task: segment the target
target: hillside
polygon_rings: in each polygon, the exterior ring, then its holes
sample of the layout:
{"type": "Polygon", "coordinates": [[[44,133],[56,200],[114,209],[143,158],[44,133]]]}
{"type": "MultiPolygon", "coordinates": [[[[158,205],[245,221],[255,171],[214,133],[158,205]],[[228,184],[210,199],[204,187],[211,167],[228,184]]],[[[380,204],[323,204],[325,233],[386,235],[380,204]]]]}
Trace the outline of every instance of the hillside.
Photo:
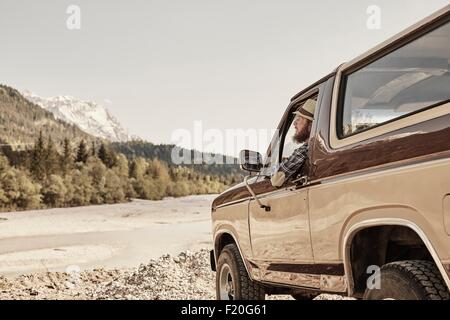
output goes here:
{"type": "MultiPolygon", "coordinates": [[[[129,159],[140,157],[150,160],[155,159],[161,160],[170,165],[174,165],[171,158],[172,152],[174,145],[162,144],[157,145],[149,142],[138,140],[119,143],[112,143],[111,145],[112,149],[125,155],[129,159]]],[[[226,176],[235,175],[242,176],[244,173],[238,164],[238,159],[234,158],[234,164],[184,164],[181,166],[193,169],[204,174],[221,175],[226,176]]],[[[203,153],[197,151],[182,149],[183,151],[191,154],[191,159],[198,158],[203,158],[203,153]]],[[[223,158],[223,163],[225,163],[225,156],[219,156],[223,158]]],[[[210,153],[206,155],[212,156],[210,153]]]]}
{"type": "Polygon", "coordinates": [[[100,139],[95,138],[79,129],[78,127],[56,119],[52,113],[45,110],[24,98],[18,91],[10,87],[4,85],[0,85],[0,143],[10,145],[15,149],[22,150],[31,147],[41,131],[47,136],[51,136],[56,142],[61,142],[66,138],[75,143],[83,139],[89,142],[100,139]]]}

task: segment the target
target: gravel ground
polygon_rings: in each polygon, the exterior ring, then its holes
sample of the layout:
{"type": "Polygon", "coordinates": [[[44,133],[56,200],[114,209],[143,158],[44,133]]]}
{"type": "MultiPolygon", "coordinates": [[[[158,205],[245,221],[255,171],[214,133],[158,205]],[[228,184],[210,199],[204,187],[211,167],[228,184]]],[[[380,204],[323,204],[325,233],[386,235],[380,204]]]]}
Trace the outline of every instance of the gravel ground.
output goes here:
{"type": "Polygon", "coordinates": [[[216,195],[200,195],[178,198],[167,198],[158,201],[140,200],[120,204],[38,210],[17,212],[0,213],[0,274],[9,278],[31,273],[56,272],[65,272],[68,266],[79,266],[83,271],[101,267],[108,269],[136,268],[140,263],[159,258],[165,254],[175,255],[186,250],[195,251],[212,246],[211,221],[211,203],[216,195]]]}
{"type": "MultiPolygon", "coordinates": [[[[165,255],[155,260],[151,260],[146,264],[142,264],[136,269],[97,269],[79,272],[75,268],[73,272],[66,273],[60,272],[52,272],[23,275],[10,279],[0,276],[0,299],[89,299],[148,299],[155,300],[168,299],[183,300],[190,299],[199,300],[215,298],[214,285],[215,273],[210,271],[208,250],[202,250],[195,252],[184,252],[176,256],[165,255]]],[[[321,295],[315,299],[323,300],[332,299],[343,299],[339,296],[321,295]]],[[[272,296],[271,299],[290,299],[290,296],[272,296]]]]}

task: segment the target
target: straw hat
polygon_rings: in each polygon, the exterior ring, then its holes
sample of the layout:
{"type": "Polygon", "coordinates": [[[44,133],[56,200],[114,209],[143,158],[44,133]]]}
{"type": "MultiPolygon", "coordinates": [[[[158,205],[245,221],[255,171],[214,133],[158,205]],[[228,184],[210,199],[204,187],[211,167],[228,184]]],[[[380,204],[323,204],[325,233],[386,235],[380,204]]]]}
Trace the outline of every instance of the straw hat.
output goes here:
{"type": "Polygon", "coordinates": [[[308,99],[297,111],[293,112],[297,117],[303,117],[313,122],[314,114],[317,102],[316,101],[312,99],[308,99]]]}

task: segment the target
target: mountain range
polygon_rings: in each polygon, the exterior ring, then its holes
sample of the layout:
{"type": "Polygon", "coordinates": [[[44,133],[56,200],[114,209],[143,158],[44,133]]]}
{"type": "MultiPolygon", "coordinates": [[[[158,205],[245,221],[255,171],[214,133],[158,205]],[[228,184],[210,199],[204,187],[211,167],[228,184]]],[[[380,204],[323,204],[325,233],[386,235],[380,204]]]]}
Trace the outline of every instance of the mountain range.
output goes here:
{"type": "Polygon", "coordinates": [[[13,88],[4,85],[0,85],[0,145],[9,146],[15,149],[22,150],[27,149],[33,145],[40,132],[47,136],[52,137],[53,141],[61,142],[65,137],[74,143],[84,140],[89,143],[93,142],[100,139],[88,134],[75,125],[68,123],[56,118],[53,114],[25,98],[20,92],[13,88]]]}
{"type": "Polygon", "coordinates": [[[50,112],[54,115],[56,119],[75,125],[83,131],[93,136],[113,142],[125,142],[131,139],[128,132],[110,112],[106,107],[97,103],[90,101],[86,101],[70,96],[63,95],[59,96],[45,98],[37,95],[29,91],[25,91],[21,93],[26,99],[39,106],[45,110],[50,112]]]}

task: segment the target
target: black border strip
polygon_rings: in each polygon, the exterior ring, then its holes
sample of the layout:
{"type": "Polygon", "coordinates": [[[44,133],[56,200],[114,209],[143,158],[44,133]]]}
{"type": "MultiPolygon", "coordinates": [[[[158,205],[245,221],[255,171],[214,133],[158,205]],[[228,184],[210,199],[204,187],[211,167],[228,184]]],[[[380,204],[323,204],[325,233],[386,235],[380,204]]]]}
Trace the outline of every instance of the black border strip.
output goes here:
{"type": "Polygon", "coordinates": [[[270,264],[266,271],[272,271],[292,273],[296,273],[316,275],[345,276],[344,263],[339,263],[337,264],[270,264]]]}

